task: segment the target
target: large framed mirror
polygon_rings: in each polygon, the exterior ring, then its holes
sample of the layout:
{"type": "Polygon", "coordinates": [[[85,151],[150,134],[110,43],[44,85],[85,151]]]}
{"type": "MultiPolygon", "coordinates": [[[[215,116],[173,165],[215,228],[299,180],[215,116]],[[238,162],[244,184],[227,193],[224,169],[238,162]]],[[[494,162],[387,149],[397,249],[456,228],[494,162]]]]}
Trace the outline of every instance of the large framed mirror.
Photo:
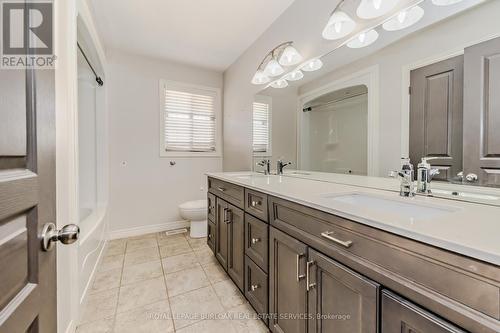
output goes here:
{"type": "Polygon", "coordinates": [[[315,72],[294,66],[280,76],[273,77],[255,96],[253,112],[254,171],[260,171],[259,160],[270,159],[272,164],[279,160],[293,162],[289,174],[330,179],[336,175],[353,175],[352,180],[356,182],[356,175],[386,178],[389,172],[400,168],[401,158],[409,158],[415,169],[424,157],[438,173],[433,177],[433,186],[436,194],[486,199],[491,193],[491,203],[499,203],[500,183],[500,22],[496,13],[500,13],[500,1],[465,0],[457,1],[424,0],[420,1],[400,1],[400,7],[377,20],[365,20],[357,18],[356,9],[360,1],[342,1],[340,10],[356,20],[357,29],[340,42],[332,41],[332,50],[317,57],[323,65],[315,72]],[[265,141],[267,146],[259,152],[258,144],[265,141]],[[267,105],[267,113],[258,110],[261,105],[267,105]],[[371,37],[371,31],[375,31],[377,37],[371,37]]]}

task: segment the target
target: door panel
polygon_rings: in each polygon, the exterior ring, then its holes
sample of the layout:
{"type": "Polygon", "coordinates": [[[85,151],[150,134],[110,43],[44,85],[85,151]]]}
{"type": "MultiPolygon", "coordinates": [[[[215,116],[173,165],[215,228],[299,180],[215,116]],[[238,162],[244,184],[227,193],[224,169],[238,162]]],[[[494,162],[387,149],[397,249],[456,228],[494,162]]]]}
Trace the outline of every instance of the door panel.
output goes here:
{"type": "Polygon", "coordinates": [[[219,198],[216,198],[216,238],[215,253],[216,257],[225,270],[227,271],[228,251],[229,242],[228,239],[228,232],[227,215],[228,203],[223,200],[219,198]]]}
{"type": "Polygon", "coordinates": [[[431,161],[432,166],[443,171],[434,178],[440,180],[449,180],[462,170],[462,159],[463,95],[463,56],[459,56],[411,71],[410,122],[410,159],[415,165],[424,157],[437,157],[438,159],[431,161]]]}
{"type": "Polygon", "coordinates": [[[244,271],[245,267],[244,264],[244,211],[230,204],[228,204],[228,212],[229,216],[228,227],[228,238],[229,242],[227,268],[228,273],[238,287],[243,291],[244,287],[244,271]]]}
{"type": "Polygon", "coordinates": [[[54,70],[33,70],[0,70],[0,237],[0,333],[35,332],[52,333],[57,331],[56,312],[56,251],[45,252],[41,250],[39,235],[43,224],[56,221],[55,192],[55,123],[54,100],[54,70]]]}
{"type": "Polygon", "coordinates": [[[303,333],[307,331],[307,293],[306,288],[305,273],[307,253],[307,246],[299,241],[272,227],[271,226],[270,231],[269,299],[269,305],[270,319],[269,326],[272,332],[281,333],[303,333]]]}
{"type": "Polygon", "coordinates": [[[388,291],[384,290],[382,294],[382,317],[381,321],[382,333],[464,333],[466,332],[429,313],[406,300],[388,291]]]}
{"type": "Polygon", "coordinates": [[[474,172],[478,177],[476,184],[494,186],[500,186],[500,131],[500,96],[498,92],[500,88],[500,38],[496,38],[470,47],[465,49],[464,68],[465,87],[464,95],[464,175],[474,172]]]}
{"type": "Polygon", "coordinates": [[[309,321],[309,332],[364,333],[376,333],[378,329],[378,297],[379,285],[316,251],[309,249],[309,261],[314,263],[309,272],[311,284],[315,283],[315,287],[309,290],[309,313],[311,317],[309,321]]]}

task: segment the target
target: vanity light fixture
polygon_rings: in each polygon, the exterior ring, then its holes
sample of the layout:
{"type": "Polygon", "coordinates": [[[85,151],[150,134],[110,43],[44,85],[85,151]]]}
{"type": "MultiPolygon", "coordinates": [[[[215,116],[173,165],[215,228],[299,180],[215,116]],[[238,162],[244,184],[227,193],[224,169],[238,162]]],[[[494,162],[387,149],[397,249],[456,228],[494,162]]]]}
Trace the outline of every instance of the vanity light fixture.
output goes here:
{"type": "Polygon", "coordinates": [[[387,31],[394,31],[404,29],[418,22],[424,15],[424,10],[417,5],[411,8],[403,10],[391,18],[387,21],[382,24],[383,28],[387,31]]]}
{"type": "Polygon", "coordinates": [[[373,29],[368,31],[362,32],[356,36],[347,43],[347,46],[351,48],[360,48],[368,46],[375,42],[378,38],[379,34],[373,29]]]}
{"type": "Polygon", "coordinates": [[[270,86],[274,88],[284,88],[288,86],[288,84],[287,80],[283,79],[279,79],[271,83],[270,86]]]}
{"type": "Polygon", "coordinates": [[[446,6],[455,4],[460,2],[464,0],[432,0],[432,3],[437,6],[446,6]]]}
{"type": "Polygon", "coordinates": [[[399,0],[362,0],[356,11],[357,16],[363,19],[370,19],[374,18],[379,17],[387,13],[391,10],[398,4],[399,0]]]}
{"type": "Polygon", "coordinates": [[[301,70],[309,72],[319,70],[323,65],[322,61],[318,58],[314,58],[314,59],[309,60],[301,66],[301,70]]]}
{"type": "Polygon", "coordinates": [[[271,59],[267,64],[265,67],[264,72],[267,76],[274,77],[283,74],[284,70],[282,66],[280,65],[276,59],[271,59]]]}
{"type": "MultiPolygon", "coordinates": [[[[256,72],[252,78],[251,83],[256,85],[265,84],[271,81],[271,77],[281,76],[285,71],[284,66],[292,66],[302,62],[302,57],[298,51],[292,46],[293,42],[289,41],[281,44],[269,51],[259,65],[256,72]]],[[[281,82],[280,87],[284,84],[281,82]]]]}
{"type": "Polygon", "coordinates": [[[261,70],[257,70],[253,77],[251,82],[256,85],[268,83],[270,80],[269,76],[268,76],[261,70]]]}
{"type": "Polygon", "coordinates": [[[284,79],[288,80],[289,81],[296,81],[302,79],[304,76],[303,72],[300,70],[296,70],[291,72],[286,75],[285,75],[284,79]]]}
{"type": "Polygon", "coordinates": [[[329,40],[334,40],[342,38],[346,36],[352,32],[357,24],[344,12],[335,10],[332,14],[329,20],[322,33],[323,38],[329,40]]]}
{"type": "Polygon", "coordinates": [[[295,65],[301,62],[302,61],[302,57],[298,51],[292,46],[290,45],[285,48],[279,59],[279,64],[280,64],[284,66],[290,66],[295,65]]]}

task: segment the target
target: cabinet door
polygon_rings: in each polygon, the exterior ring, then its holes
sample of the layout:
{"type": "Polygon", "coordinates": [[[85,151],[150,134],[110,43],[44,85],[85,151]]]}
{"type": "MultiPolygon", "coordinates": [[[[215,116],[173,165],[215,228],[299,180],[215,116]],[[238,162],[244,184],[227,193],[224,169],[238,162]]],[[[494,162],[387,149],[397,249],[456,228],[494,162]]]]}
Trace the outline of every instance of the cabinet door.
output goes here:
{"type": "Polygon", "coordinates": [[[228,243],[227,271],[229,275],[240,289],[243,290],[244,286],[244,211],[230,204],[227,204],[227,221],[228,243]]]}
{"type": "Polygon", "coordinates": [[[381,322],[382,333],[464,333],[466,332],[427,312],[408,301],[388,291],[384,290],[382,294],[382,313],[381,322]]]}
{"type": "Polygon", "coordinates": [[[228,248],[229,243],[228,240],[228,203],[218,198],[216,200],[216,232],[215,253],[216,257],[225,270],[227,270],[228,248]]]}
{"type": "Polygon", "coordinates": [[[378,328],[377,321],[378,315],[377,304],[379,285],[314,250],[309,249],[309,283],[311,287],[308,295],[309,299],[309,333],[315,332],[358,333],[376,333],[378,328]]]}
{"type": "Polygon", "coordinates": [[[307,331],[307,297],[305,273],[307,253],[307,246],[299,241],[274,228],[270,227],[270,233],[269,300],[270,318],[269,327],[272,332],[281,333],[303,333],[307,331]]]}

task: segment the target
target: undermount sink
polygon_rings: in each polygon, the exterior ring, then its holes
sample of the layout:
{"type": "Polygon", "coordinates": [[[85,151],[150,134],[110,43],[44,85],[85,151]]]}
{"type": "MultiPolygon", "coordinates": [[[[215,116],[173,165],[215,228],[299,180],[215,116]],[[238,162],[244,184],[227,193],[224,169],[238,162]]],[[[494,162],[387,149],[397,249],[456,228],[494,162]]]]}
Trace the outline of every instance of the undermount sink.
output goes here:
{"type": "Polygon", "coordinates": [[[353,194],[337,195],[325,195],[324,198],[327,198],[334,202],[344,203],[375,211],[400,215],[404,218],[409,219],[422,219],[431,218],[455,212],[459,210],[459,208],[444,206],[423,204],[409,201],[413,199],[408,198],[399,200],[394,199],[394,200],[372,195],[357,193],[351,193],[353,194]],[[409,202],[404,202],[401,200],[408,200],[409,202]]]}

